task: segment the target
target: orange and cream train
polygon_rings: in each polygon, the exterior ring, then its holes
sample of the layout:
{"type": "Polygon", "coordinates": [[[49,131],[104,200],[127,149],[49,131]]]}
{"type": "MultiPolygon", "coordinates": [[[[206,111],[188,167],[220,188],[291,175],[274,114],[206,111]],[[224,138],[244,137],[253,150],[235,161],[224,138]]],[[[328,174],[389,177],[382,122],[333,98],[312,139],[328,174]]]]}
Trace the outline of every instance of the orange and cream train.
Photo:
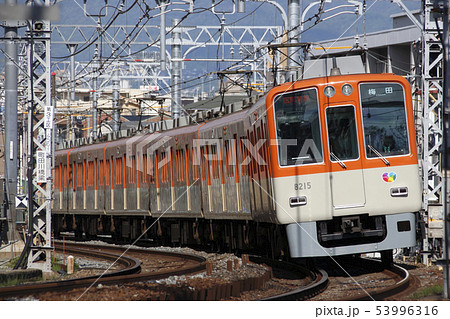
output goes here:
{"type": "Polygon", "coordinates": [[[225,250],[243,250],[254,248],[274,256],[309,257],[381,252],[386,256],[395,248],[416,246],[415,213],[421,209],[421,191],[410,86],[404,78],[390,74],[358,74],[314,78],[276,86],[253,103],[227,106],[225,115],[190,117],[183,126],[182,120],[155,123],[147,132],[136,136],[56,151],[54,182],[53,223],[55,232],[70,231],[82,237],[109,236],[130,240],[141,238],[163,244],[196,245],[225,250]]]}

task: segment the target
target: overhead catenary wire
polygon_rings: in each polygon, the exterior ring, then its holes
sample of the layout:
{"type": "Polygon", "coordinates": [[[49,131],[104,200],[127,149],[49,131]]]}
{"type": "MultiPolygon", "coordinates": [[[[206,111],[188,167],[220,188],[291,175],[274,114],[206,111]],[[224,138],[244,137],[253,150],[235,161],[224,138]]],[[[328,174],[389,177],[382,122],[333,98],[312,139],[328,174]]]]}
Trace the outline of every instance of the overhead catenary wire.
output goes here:
{"type": "MultiPolygon", "coordinates": [[[[323,12],[323,7],[324,1],[322,0],[321,6],[319,6],[318,12],[314,15],[313,15],[302,23],[306,23],[310,21],[315,20],[313,24],[303,31],[302,33],[308,31],[316,25],[321,21],[320,17],[323,12]]],[[[251,56],[259,52],[262,48],[257,48],[255,51],[251,52],[245,56],[238,62],[235,63],[227,68],[223,69],[226,70],[237,66],[246,60],[251,56]]],[[[153,45],[159,41],[157,40],[142,49],[125,55],[120,56],[121,58],[133,56],[134,55],[145,50],[153,45]]],[[[101,65],[98,70],[101,73],[102,70],[112,64],[112,60],[111,62],[109,57],[101,65]]],[[[169,33],[181,23],[191,13],[187,13],[183,18],[181,18],[179,23],[171,28],[167,33],[169,33]]],[[[209,8],[202,8],[197,11],[194,10],[193,14],[202,13],[206,11],[211,11],[211,7],[209,8]]],[[[268,43],[272,43],[278,40],[286,34],[290,32],[290,30],[285,30],[284,34],[280,35],[268,43]]],[[[88,72],[80,77],[76,77],[74,81],[78,81],[81,79],[89,76],[93,72],[88,72]]],[[[205,74],[202,75],[187,81],[182,82],[182,84],[198,80],[205,76],[205,74]]],[[[71,82],[67,81],[61,84],[66,85],[71,82]]],[[[112,53],[110,57],[117,52],[117,50],[112,53]]],[[[85,69],[89,64],[89,63],[83,68],[85,69]]],[[[121,43],[125,43],[126,39],[121,43]]],[[[171,89],[171,86],[166,87],[171,89]]],[[[255,8],[252,13],[256,11],[255,8]]],[[[235,23],[233,21],[230,25],[235,23]]],[[[123,52],[123,49],[120,51],[123,52]]],[[[295,27],[294,29],[299,27],[295,27]]],[[[123,45],[121,44],[119,47],[123,45]]]]}
{"type": "MultiPolygon", "coordinates": [[[[314,23],[306,29],[299,33],[301,34],[309,30],[318,24],[322,21],[321,16],[324,12],[323,7],[326,1],[322,0],[317,13],[313,15],[304,21],[303,22],[304,24],[310,21],[314,21],[314,23]]],[[[262,48],[256,48],[254,51],[250,52],[245,56],[244,56],[237,62],[222,70],[227,71],[232,68],[244,69],[249,67],[246,65],[239,65],[247,60],[250,56],[260,52],[262,48]]],[[[198,85],[194,82],[210,75],[210,73],[206,73],[201,75],[182,82],[181,83],[183,86],[182,91],[189,88],[198,85]],[[189,83],[192,83],[192,85],[188,87],[184,86],[189,83]]],[[[158,42],[157,40],[150,44],[144,48],[140,50],[121,56],[122,58],[129,57],[145,50],[153,45],[158,42]]],[[[110,66],[113,62],[108,59],[104,61],[99,69],[101,74],[101,69],[105,69],[110,66]]],[[[181,18],[179,23],[171,28],[167,33],[169,33],[181,23],[191,13],[187,13],[182,19],[181,18]]],[[[284,33],[274,38],[273,40],[269,41],[269,44],[280,39],[280,38],[291,31],[287,30],[284,33]]],[[[89,72],[82,76],[75,79],[76,82],[83,78],[88,76],[93,72],[89,72]]],[[[162,88],[165,91],[173,89],[173,85],[168,85],[162,88]]],[[[131,42],[130,37],[127,37],[118,48],[120,48],[126,41],[131,42]]],[[[204,8],[202,12],[206,11],[210,11],[210,8],[204,8]]],[[[216,81],[216,79],[212,79],[206,83],[210,83],[216,81]]],[[[111,54],[111,55],[115,54],[118,49],[111,54]]],[[[124,51],[124,49],[120,49],[120,53],[124,51]]],[[[233,22],[229,24],[230,26],[236,22],[233,22]]],[[[135,27],[136,29],[139,25],[139,22],[135,27]]],[[[195,11],[192,14],[200,13],[195,11]]],[[[297,26],[292,29],[299,28],[297,26]]],[[[279,61],[280,64],[283,61],[279,61]]],[[[257,11],[255,9],[253,12],[257,11]]],[[[143,24],[141,30],[144,26],[143,24]]],[[[221,44],[219,42],[218,46],[221,44]]],[[[66,82],[66,84],[70,82],[66,82]]]]}
{"type": "MultiPolygon", "coordinates": [[[[123,41],[114,49],[109,57],[102,59],[102,64],[98,67],[97,71],[102,75],[102,70],[107,68],[113,63],[116,58],[112,58],[117,54],[117,58],[121,58],[130,57],[151,47],[156,44],[160,40],[156,40],[149,44],[144,48],[135,52],[123,56],[119,55],[124,51],[121,46],[128,46],[137,35],[142,29],[145,25],[145,23],[141,26],[140,30],[134,35],[132,39],[130,39],[130,35],[139,27],[139,20],[133,29],[123,41]]],[[[190,13],[188,13],[181,19],[179,23],[171,28],[167,33],[169,33],[181,23],[190,13]]],[[[91,75],[92,71],[85,74],[80,77],[76,77],[73,81],[77,81],[90,75],[91,75]]],[[[91,61],[84,66],[83,70],[79,71],[78,74],[79,74],[93,62],[91,61]]],[[[66,85],[72,83],[69,81],[63,83],[60,85],[66,85]]],[[[154,18],[154,16],[149,18],[154,18]]]]}
{"type": "MultiPolygon", "coordinates": [[[[136,5],[139,0],[135,0],[130,7],[123,11],[119,10],[119,12],[112,17],[110,19],[104,28],[100,28],[101,32],[92,40],[88,40],[87,44],[83,47],[82,48],[77,50],[73,53],[68,55],[57,57],[59,56],[54,56],[51,58],[58,59],[66,59],[77,55],[81,53],[87,49],[92,45],[112,26],[114,22],[119,16],[128,12],[136,5]]],[[[100,13],[101,11],[105,6],[100,9],[100,13]]],[[[74,2],[78,4],[79,3],[74,0],[74,2]]],[[[92,37],[95,33],[91,36],[91,39],[93,38],[92,37]]],[[[101,20],[98,21],[101,23],[101,20]]]]}

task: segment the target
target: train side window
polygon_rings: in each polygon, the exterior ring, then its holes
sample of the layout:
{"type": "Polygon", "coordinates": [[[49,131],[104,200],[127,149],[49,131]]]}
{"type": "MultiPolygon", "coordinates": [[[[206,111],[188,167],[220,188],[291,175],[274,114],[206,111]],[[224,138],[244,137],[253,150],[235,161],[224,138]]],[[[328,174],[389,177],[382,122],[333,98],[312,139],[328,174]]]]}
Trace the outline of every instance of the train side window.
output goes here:
{"type": "Polygon", "coordinates": [[[99,176],[98,180],[99,182],[99,186],[103,186],[104,182],[105,175],[104,170],[104,161],[100,159],[98,168],[99,172],[99,176]]]}
{"type": "Polygon", "coordinates": [[[67,188],[68,186],[68,182],[69,178],[68,177],[67,164],[64,164],[63,167],[63,177],[64,181],[63,184],[63,188],[67,188]]]}
{"type": "Polygon", "coordinates": [[[161,181],[162,183],[166,183],[169,181],[168,164],[166,152],[161,152],[160,161],[156,163],[156,165],[161,166],[161,181]]]}
{"type": "Polygon", "coordinates": [[[249,167],[250,175],[254,177],[257,175],[258,171],[257,163],[256,160],[256,156],[254,156],[253,152],[256,150],[255,145],[255,131],[247,131],[248,140],[250,141],[252,148],[249,150],[248,151],[250,152],[250,156],[251,162],[250,160],[249,167]]]}
{"type": "Polygon", "coordinates": [[[64,167],[61,163],[60,165],[60,187],[61,191],[65,186],[63,183],[63,182],[65,178],[65,173],[66,175],[64,167]]]}
{"type": "Polygon", "coordinates": [[[193,181],[195,181],[199,180],[199,167],[201,162],[201,158],[199,164],[198,149],[199,148],[193,147],[191,152],[192,156],[192,175],[193,181]]]}
{"type": "Polygon", "coordinates": [[[259,146],[261,145],[257,144],[258,142],[262,140],[263,136],[262,135],[262,123],[257,129],[257,139],[255,142],[255,147],[259,148],[257,150],[258,154],[259,152],[260,159],[258,156],[258,160],[263,160],[263,162],[259,163],[258,167],[259,165],[260,172],[264,172],[266,163],[265,162],[265,157],[264,153],[265,145],[259,146]]]}
{"type": "Polygon", "coordinates": [[[77,163],[75,162],[73,162],[72,167],[72,181],[71,185],[74,191],[76,191],[77,183],[77,176],[78,178],[77,169],[77,163]]]}
{"type": "Polygon", "coordinates": [[[105,168],[105,183],[108,187],[110,185],[111,177],[110,171],[111,173],[110,161],[108,158],[105,163],[106,163],[105,168]]]}
{"type": "Polygon", "coordinates": [[[82,187],[83,185],[83,163],[78,163],[77,166],[77,187],[82,187]]]}
{"type": "Polygon", "coordinates": [[[208,168],[207,170],[206,165],[208,165],[205,155],[207,154],[207,146],[201,146],[200,151],[200,156],[201,170],[202,180],[206,180],[207,178],[207,174],[208,168]]]}
{"type": "Polygon", "coordinates": [[[207,184],[210,185],[211,185],[211,156],[210,149],[209,145],[205,145],[204,148],[204,153],[203,157],[205,160],[206,176],[207,184]]]}
{"type": "Polygon", "coordinates": [[[116,158],[115,161],[116,173],[115,180],[115,184],[117,185],[121,185],[122,183],[123,177],[123,173],[122,158],[116,158]]]}
{"type": "Polygon", "coordinates": [[[186,153],[185,155],[184,149],[180,149],[179,151],[180,155],[180,160],[179,164],[180,169],[179,173],[180,181],[184,181],[185,179],[185,170],[186,172],[185,163],[186,165],[185,158],[186,153]]]}
{"type": "Polygon", "coordinates": [[[143,175],[142,182],[146,184],[150,182],[152,185],[154,182],[154,177],[153,166],[151,162],[150,162],[151,158],[146,155],[148,154],[144,154],[142,158],[142,177],[143,175]]]}
{"type": "Polygon", "coordinates": [[[326,110],[326,115],[328,136],[330,151],[330,157],[331,161],[350,160],[359,158],[357,133],[355,115],[355,111],[353,106],[341,106],[339,107],[328,107],[326,110]]]}
{"type": "Polygon", "coordinates": [[[298,91],[281,94],[275,96],[273,103],[278,149],[279,164],[282,166],[303,165],[323,162],[323,155],[321,137],[319,113],[318,96],[316,89],[307,89],[298,91]]]}
{"type": "Polygon", "coordinates": [[[110,168],[109,166],[110,170],[109,169],[110,173],[110,183],[112,189],[114,186],[115,175],[114,164],[114,159],[112,156],[110,159],[110,168]]]}
{"type": "Polygon", "coordinates": [[[180,175],[180,159],[179,150],[175,150],[175,161],[174,165],[175,165],[174,169],[175,173],[175,180],[178,181],[179,181],[180,175]]]}
{"type": "Polygon", "coordinates": [[[142,176],[137,178],[140,178],[140,183],[148,183],[148,181],[146,181],[147,173],[147,162],[146,164],[147,159],[146,154],[141,155],[143,156],[138,157],[137,161],[137,169],[140,173],[140,176],[142,176]]]}
{"type": "Polygon", "coordinates": [[[239,173],[239,165],[237,147],[237,134],[235,134],[233,135],[232,146],[232,150],[234,158],[234,165],[236,178],[236,182],[239,183],[240,180],[238,179],[240,178],[239,173]]]}
{"type": "Polygon", "coordinates": [[[174,151],[172,147],[170,150],[170,157],[168,165],[169,165],[170,171],[170,181],[172,187],[174,185],[175,177],[175,171],[174,164],[175,166],[174,159],[174,151]]]}
{"type": "Polygon", "coordinates": [[[261,130],[262,134],[262,138],[265,140],[264,144],[261,148],[264,162],[264,169],[266,176],[270,176],[270,164],[269,147],[270,143],[268,139],[267,125],[266,123],[262,123],[261,130]]]}
{"type": "Polygon", "coordinates": [[[76,163],[74,162],[71,164],[69,164],[69,187],[71,187],[75,192],[76,188],[76,163]]]}
{"type": "Polygon", "coordinates": [[[395,156],[409,154],[409,144],[407,122],[406,117],[405,98],[403,86],[397,83],[366,83],[360,85],[361,102],[366,153],[368,158],[375,158],[380,156],[395,156]]]}
{"type": "Polygon", "coordinates": [[[233,140],[226,140],[224,145],[225,151],[225,161],[226,173],[227,177],[233,177],[234,175],[234,155],[234,148],[230,146],[230,143],[234,145],[235,141],[233,140]]]}
{"type": "Polygon", "coordinates": [[[263,132],[265,136],[266,141],[266,145],[264,147],[264,152],[265,156],[264,159],[266,163],[267,167],[266,172],[267,176],[272,176],[271,169],[271,158],[269,154],[270,150],[269,149],[269,145],[270,145],[268,133],[267,123],[263,124],[263,132]]]}
{"type": "Polygon", "coordinates": [[[52,174],[54,174],[53,178],[55,187],[60,188],[62,183],[61,182],[61,178],[62,167],[59,166],[61,165],[56,164],[55,165],[54,169],[52,169],[52,174]],[[58,180],[58,183],[56,183],[56,180],[58,180]]]}
{"type": "Polygon", "coordinates": [[[211,155],[210,155],[212,162],[212,177],[213,179],[217,179],[219,176],[219,169],[217,151],[217,145],[211,145],[211,155]]]}
{"type": "Polygon", "coordinates": [[[156,151],[154,157],[154,162],[153,169],[150,170],[151,173],[154,173],[154,175],[156,183],[156,187],[159,188],[160,188],[160,179],[161,181],[159,174],[159,164],[158,166],[159,160],[159,155],[158,151],[156,151]]]}
{"type": "Polygon", "coordinates": [[[87,176],[88,182],[88,186],[94,186],[94,162],[88,162],[88,172],[87,176]]]}
{"type": "Polygon", "coordinates": [[[137,174],[136,165],[136,158],[134,154],[131,158],[131,162],[128,168],[128,183],[132,184],[136,183],[136,172],[137,174]]]}
{"type": "Polygon", "coordinates": [[[139,188],[141,183],[142,183],[142,155],[141,157],[139,153],[137,160],[135,157],[135,170],[137,187],[139,188]]]}
{"type": "Polygon", "coordinates": [[[248,174],[249,166],[247,158],[248,154],[247,153],[247,149],[244,144],[245,137],[241,137],[240,140],[240,164],[241,168],[242,176],[247,176],[248,174]]]}
{"type": "Polygon", "coordinates": [[[225,182],[224,168],[223,151],[223,145],[222,141],[223,141],[221,138],[220,142],[222,143],[218,144],[218,148],[217,161],[219,166],[220,172],[221,184],[224,184],[225,182]]]}
{"type": "Polygon", "coordinates": [[[127,162],[126,155],[123,155],[122,162],[122,174],[123,172],[122,182],[125,186],[127,182],[127,174],[128,176],[127,169],[127,162]]]}
{"type": "Polygon", "coordinates": [[[94,162],[94,184],[96,190],[98,187],[98,162],[97,157],[94,162]]]}
{"type": "Polygon", "coordinates": [[[176,179],[178,182],[183,181],[184,181],[184,175],[185,169],[184,164],[185,166],[184,154],[184,150],[182,149],[178,149],[180,150],[176,150],[176,179]]]}
{"type": "Polygon", "coordinates": [[[88,183],[87,165],[87,161],[85,159],[83,162],[83,187],[85,190],[88,183]]]}
{"type": "Polygon", "coordinates": [[[190,158],[189,146],[187,145],[185,145],[185,161],[184,166],[185,164],[186,182],[187,186],[191,185],[190,184],[190,166],[189,162],[190,158]]]}
{"type": "Polygon", "coordinates": [[[59,189],[60,187],[59,182],[60,184],[60,178],[59,180],[60,175],[59,177],[60,171],[59,166],[55,165],[55,169],[53,171],[54,179],[55,189],[59,189]]]}

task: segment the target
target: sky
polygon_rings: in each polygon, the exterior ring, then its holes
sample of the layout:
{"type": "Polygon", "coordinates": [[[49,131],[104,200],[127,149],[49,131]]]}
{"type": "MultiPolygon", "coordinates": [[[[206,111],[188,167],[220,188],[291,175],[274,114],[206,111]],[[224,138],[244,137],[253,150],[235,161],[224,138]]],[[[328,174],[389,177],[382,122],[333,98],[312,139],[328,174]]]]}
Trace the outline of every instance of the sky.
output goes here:
{"type": "MultiPolygon", "coordinates": [[[[154,26],[152,35],[153,39],[157,39],[159,35],[158,28],[160,24],[160,9],[156,5],[155,0],[108,0],[108,6],[105,7],[104,0],[86,0],[86,7],[83,0],[56,0],[59,8],[59,19],[51,23],[55,25],[76,26],[85,25],[107,27],[104,38],[108,37],[113,38],[120,25],[136,25],[135,30],[139,30],[143,25],[154,26]],[[121,3],[124,13],[118,14],[121,3]]],[[[180,3],[184,0],[173,0],[167,8],[166,21],[167,26],[171,26],[173,18],[183,19],[181,25],[185,27],[206,26],[219,26],[222,21],[225,25],[236,26],[278,26],[283,25],[283,20],[279,10],[272,4],[259,1],[246,1],[246,13],[220,14],[219,11],[231,11],[231,0],[224,0],[214,13],[211,9],[211,0],[195,0],[193,13],[188,13],[189,5],[180,3]]],[[[315,42],[347,36],[353,36],[391,28],[392,24],[391,14],[402,12],[399,6],[388,0],[366,0],[366,14],[359,16],[353,13],[342,14],[315,25],[319,4],[312,6],[305,16],[306,22],[304,26],[305,31],[301,36],[301,42],[315,42]]],[[[77,47],[76,61],[90,61],[94,54],[95,43],[102,43],[94,40],[98,38],[96,28],[85,29],[85,42],[77,47]]],[[[217,70],[223,66],[212,62],[197,62],[189,64],[189,68],[183,70],[183,75],[187,75],[191,72],[195,76],[217,70]]],[[[67,64],[69,51],[65,45],[52,44],[52,63],[58,62],[67,64]]],[[[218,48],[198,49],[189,55],[190,58],[215,58],[218,54],[218,48]]],[[[323,6],[325,11],[337,6],[349,4],[348,0],[333,0],[323,6]]],[[[125,59],[129,53],[137,52],[145,47],[124,46],[120,53],[125,59]]],[[[411,9],[419,9],[421,4],[420,0],[403,1],[411,9]]],[[[323,13],[320,17],[324,20],[336,12],[345,11],[354,11],[353,7],[323,13]]],[[[101,45],[101,54],[105,59],[111,55],[111,48],[101,45]]],[[[286,12],[288,0],[271,0],[281,5],[286,12]]],[[[116,36],[117,43],[128,43],[127,39],[122,36],[116,36]]],[[[301,6],[304,8],[314,1],[308,0],[301,0],[301,6]]],[[[146,51],[159,52],[159,48],[155,45],[146,51]]],[[[60,39],[59,34],[53,33],[52,40],[60,39]]],[[[65,28],[66,38],[70,33],[71,28],[65,28]]],[[[18,4],[23,4],[26,0],[18,0],[18,4]]],[[[80,34],[73,39],[82,39],[80,34]]],[[[169,33],[166,38],[171,38],[169,33]]],[[[188,48],[184,45],[183,50],[188,48]]],[[[2,55],[0,59],[5,60],[2,55]]]]}

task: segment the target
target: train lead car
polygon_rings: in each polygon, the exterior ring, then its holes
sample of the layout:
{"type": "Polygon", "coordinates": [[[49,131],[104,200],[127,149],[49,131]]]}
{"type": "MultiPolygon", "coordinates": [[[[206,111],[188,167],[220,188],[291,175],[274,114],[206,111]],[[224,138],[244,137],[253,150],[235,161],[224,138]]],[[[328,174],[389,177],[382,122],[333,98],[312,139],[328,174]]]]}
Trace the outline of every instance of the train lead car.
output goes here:
{"type": "Polygon", "coordinates": [[[165,244],[203,244],[222,249],[242,250],[256,247],[274,256],[308,257],[353,254],[369,252],[388,252],[396,248],[415,246],[415,213],[421,209],[421,192],[410,87],[404,78],[390,74],[353,74],[312,78],[276,86],[256,101],[238,111],[167,130],[159,130],[127,138],[57,151],[55,162],[55,199],[53,207],[53,221],[55,232],[74,231],[76,235],[90,237],[105,235],[128,239],[144,238],[165,244]]]}
{"type": "Polygon", "coordinates": [[[280,140],[276,145],[271,145],[272,169],[272,179],[278,222],[286,225],[291,257],[301,257],[339,255],[388,250],[401,247],[415,247],[415,214],[421,207],[421,189],[415,139],[414,123],[409,84],[401,77],[386,74],[376,75],[365,74],[354,76],[341,76],[309,80],[281,86],[269,92],[267,108],[270,138],[280,140]]]}

